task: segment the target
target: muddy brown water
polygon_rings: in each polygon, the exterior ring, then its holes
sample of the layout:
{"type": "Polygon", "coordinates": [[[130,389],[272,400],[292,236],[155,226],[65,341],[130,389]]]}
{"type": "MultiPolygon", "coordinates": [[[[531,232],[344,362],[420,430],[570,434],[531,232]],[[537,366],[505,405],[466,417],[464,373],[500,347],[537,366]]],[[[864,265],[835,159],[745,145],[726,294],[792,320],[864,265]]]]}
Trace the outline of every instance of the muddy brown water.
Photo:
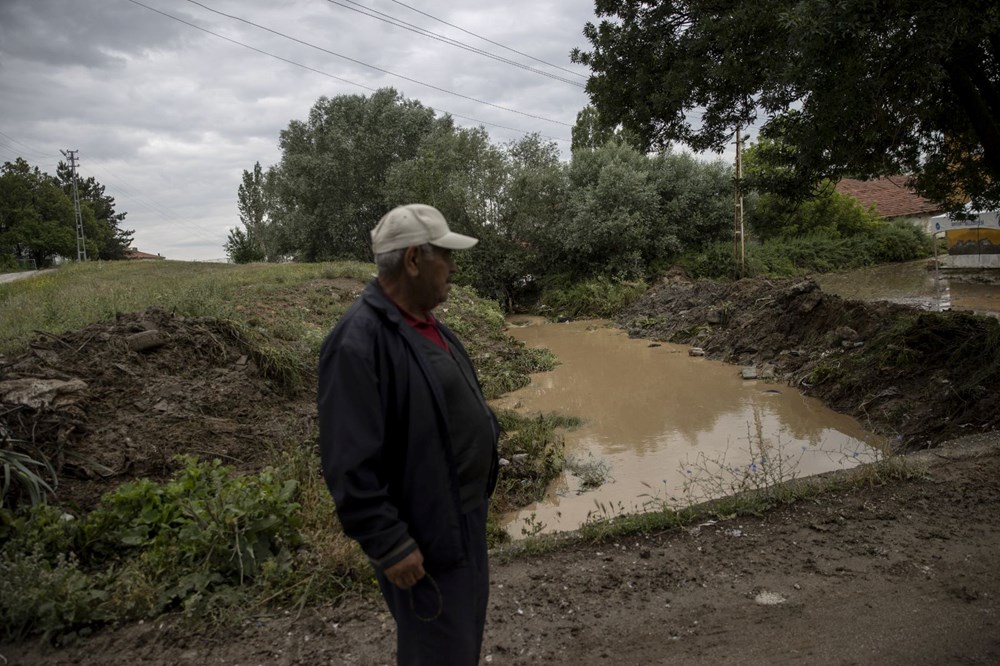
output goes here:
{"type": "Polygon", "coordinates": [[[956,272],[928,270],[926,261],[921,261],[890,264],[844,272],[823,274],[815,276],[816,281],[824,291],[849,299],[869,301],[882,300],[911,305],[930,311],[957,310],[996,315],[1000,312],[1000,271],[991,270],[956,272]]]}
{"type": "Polygon", "coordinates": [[[507,531],[516,538],[535,531],[550,532],[575,529],[590,518],[653,509],[665,502],[675,507],[782,478],[800,477],[873,461],[883,440],[865,431],[854,419],[837,413],[785,384],[742,379],[738,367],[688,355],[688,347],[633,339],[604,320],[550,323],[540,318],[511,317],[509,333],[529,346],[550,348],[560,363],[554,371],[532,375],[532,384],[497,401],[496,406],[528,413],[553,412],[583,418],[582,426],[565,432],[565,452],[571,468],[553,483],[545,499],[507,517],[507,531]],[[585,470],[604,471],[605,482],[597,488],[584,488],[585,470]]]}

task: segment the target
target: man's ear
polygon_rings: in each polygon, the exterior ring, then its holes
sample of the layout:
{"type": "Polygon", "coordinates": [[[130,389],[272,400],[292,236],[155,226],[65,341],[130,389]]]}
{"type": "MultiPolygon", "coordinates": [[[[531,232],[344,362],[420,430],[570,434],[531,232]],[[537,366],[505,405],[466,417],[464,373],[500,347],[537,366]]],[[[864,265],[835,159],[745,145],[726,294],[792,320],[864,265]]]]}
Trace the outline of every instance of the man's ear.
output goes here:
{"type": "Polygon", "coordinates": [[[416,246],[410,246],[405,249],[403,260],[403,267],[406,274],[412,277],[419,275],[419,264],[420,248],[416,246]]]}

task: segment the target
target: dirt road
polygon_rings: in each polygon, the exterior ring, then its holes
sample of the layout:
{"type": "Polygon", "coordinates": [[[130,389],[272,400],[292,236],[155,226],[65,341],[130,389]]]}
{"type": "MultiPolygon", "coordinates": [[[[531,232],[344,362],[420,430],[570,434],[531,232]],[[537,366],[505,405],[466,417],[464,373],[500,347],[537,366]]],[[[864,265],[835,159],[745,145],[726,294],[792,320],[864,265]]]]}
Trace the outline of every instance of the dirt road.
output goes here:
{"type": "MultiPolygon", "coordinates": [[[[857,485],[755,517],[740,517],[679,531],[600,544],[579,544],[551,553],[504,562],[503,553],[494,554],[490,608],[482,664],[1000,664],[1000,535],[1000,434],[980,435],[913,456],[927,469],[921,477],[880,486],[857,485]]],[[[170,620],[106,630],[74,646],[59,651],[30,644],[0,649],[10,664],[393,664],[392,622],[375,598],[356,598],[336,607],[281,611],[232,630],[204,636],[175,628],[170,620]]]]}

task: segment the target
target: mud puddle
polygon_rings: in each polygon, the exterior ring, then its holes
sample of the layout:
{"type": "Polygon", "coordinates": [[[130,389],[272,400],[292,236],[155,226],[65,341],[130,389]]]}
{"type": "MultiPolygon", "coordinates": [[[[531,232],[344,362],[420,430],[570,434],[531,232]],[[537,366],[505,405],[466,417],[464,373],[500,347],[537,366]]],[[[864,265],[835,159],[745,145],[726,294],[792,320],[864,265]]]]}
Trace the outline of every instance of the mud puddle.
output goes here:
{"type": "Polygon", "coordinates": [[[689,356],[687,346],[633,339],[607,322],[598,320],[553,324],[539,318],[513,317],[509,332],[529,346],[543,346],[552,350],[561,364],[553,371],[532,376],[532,384],[503,398],[496,406],[527,412],[554,412],[583,418],[583,425],[565,434],[568,471],[555,481],[544,500],[508,516],[507,530],[516,538],[524,534],[576,529],[591,516],[615,515],[657,508],[666,502],[674,506],[727,494],[746,487],[848,467],[872,460],[883,440],[863,430],[854,419],[837,413],[781,383],[742,380],[738,366],[689,356]]]}
{"type": "Polygon", "coordinates": [[[930,311],[954,310],[996,315],[1000,313],[1000,271],[991,270],[959,272],[928,270],[926,260],[883,265],[839,273],[820,274],[813,277],[824,291],[847,299],[867,301],[886,301],[918,307],[930,311]]]}

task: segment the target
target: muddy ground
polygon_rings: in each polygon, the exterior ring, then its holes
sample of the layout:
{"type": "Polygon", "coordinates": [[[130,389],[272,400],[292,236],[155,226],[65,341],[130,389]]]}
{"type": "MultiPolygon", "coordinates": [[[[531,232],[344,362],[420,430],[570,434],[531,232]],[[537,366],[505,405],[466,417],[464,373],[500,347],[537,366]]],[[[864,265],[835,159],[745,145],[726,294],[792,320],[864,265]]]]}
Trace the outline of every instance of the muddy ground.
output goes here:
{"type": "Polygon", "coordinates": [[[746,367],[760,377],[793,385],[838,411],[849,414],[871,430],[888,437],[898,449],[909,450],[932,447],[953,438],[1000,428],[1000,410],[996,409],[995,394],[1000,385],[1000,320],[961,312],[927,312],[900,304],[848,300],[823,292],[812,279],[746,279],[731,283],[696,280],[676,274],[663,279],[616,319],[633,336],[693,345],[712,358],[746,367]]]}
{"type": "MultiPolygon", "coordinates": [[[[1000,664],[1000,536],[996,528],[1000,499],[1000,435],[979,436],[919,455],[926,470],[919,478],[874,487],[862,484],[754,517],[739,517],[678,531],[599,544],[576,544],[552,553],[504,562],[502,553],[494,554],[490,603],[482,664],[1000,664]]],[[[192,632],[172,618],[100,632],[84,642],[60,650],[32,645],[0,648],[10,664],[393,664],[393,623],[377,599],[356,597],[338,606],[279,611],[259,617],[238,628],[207,633],[192,632]]]]}
{"type": "MultiPolygon", "coordinates": [[[[920,454],[929,466],[925,477],[874,487],[862,485],[755,517],[742,517],[690,530],[600,544],[573,543],[553,553],[504,562],[503,552],[495,554],[484,663],[600,664],[605,663],[1000,663],[998,510],[1000,502],[1000,411],[994,407],[999,367],[996,322],[957,313],[920,313],[902,306],[849,302],[823,293],[811,281],[748,280],[725,286],[672,277],[657,285],[619,321],[635,335],[701,346],[705,353],[796,385],[910,449],[937,446],[962,434],[986,433],[920,454]]],[[[188,452],[253,470],[262,441],[309,436],[315,419],[312,391],[289,392],[225,325],[154,310],[56,337],[42,335],[21,355],[0,359],[0,432],[58,448],[63,480],[59,500],[84,507],[126,478],[169,476],[175,452],[188,452]],[[144,350],[136,347],[154,330],[169,343],[144,350]]],[[[240,627],[203,634],[172,617],[103,631],[62,650],[31,643],[0,647],[0,663],[78,663],[379,664],[392,662],[392,622],[376,599],[359,596],[334,607],[275,610],[240,627]]]]}

